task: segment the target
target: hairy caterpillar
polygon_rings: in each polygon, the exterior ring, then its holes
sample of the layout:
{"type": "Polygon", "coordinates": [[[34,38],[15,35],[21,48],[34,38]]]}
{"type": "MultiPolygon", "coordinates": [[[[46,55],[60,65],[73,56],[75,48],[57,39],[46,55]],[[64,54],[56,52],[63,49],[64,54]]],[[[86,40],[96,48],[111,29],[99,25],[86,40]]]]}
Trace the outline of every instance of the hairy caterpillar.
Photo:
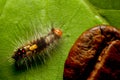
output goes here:
{"type": "Polygon", "coordinates": [[[52,28],[50,32],[45,36],[37,38],[37,39],[32,41],[29,43],[27,43],[27,44],[20,47],[16,50],[12,56],[12,57],[15,61],[16,66],[19,67],[22,65],[27,65],[27,66],[31,65],[31,64],[35,57],[37,60],[38,58],[41,59],[40,57],[42,57],[40,55],[44,54],[43,51],[47,49],[46,48],[50,47],[50,45],[54,43],[56,41],[60,39],[62,35],[62,31],[61,30],[56,28],[52,28]]]}

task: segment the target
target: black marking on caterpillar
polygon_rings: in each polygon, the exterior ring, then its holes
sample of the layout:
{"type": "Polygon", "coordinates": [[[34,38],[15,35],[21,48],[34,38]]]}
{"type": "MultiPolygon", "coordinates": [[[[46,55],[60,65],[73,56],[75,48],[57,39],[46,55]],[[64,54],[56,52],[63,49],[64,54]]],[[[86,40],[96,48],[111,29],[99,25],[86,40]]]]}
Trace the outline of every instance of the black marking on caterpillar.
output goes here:
{"type": "Polygon", "coordinates": [[[40,60],[38,61],[43,60],[43,59],[39,57],[43,57],[38,55],[42,55],[44,50],[49,47],[50,47],[51,44],[60,39],[62,35],[62,31],[61,30],[56,28],[52,28],[50,32],[45,36],[38,38],[35,40],[34,40],[27,44],[23,46],[18,48],[14,53],[12,56],[12,57],[15,61],[15,66],[18,68],[24,68],[26,66],[27,67],[31,66],[34,62],[34,60],[40,60]]]}

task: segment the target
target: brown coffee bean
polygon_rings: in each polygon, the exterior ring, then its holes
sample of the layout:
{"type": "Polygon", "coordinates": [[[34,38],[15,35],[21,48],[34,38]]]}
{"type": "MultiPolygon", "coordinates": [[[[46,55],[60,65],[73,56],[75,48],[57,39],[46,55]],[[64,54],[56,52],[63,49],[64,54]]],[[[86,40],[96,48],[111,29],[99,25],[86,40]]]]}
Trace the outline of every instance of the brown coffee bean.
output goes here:
{"type": "MultiPolygon", "coordinates": [[[[94,79],[93,79],[90,77],[94,75],[92,75],[95,69],[94,69],[97,64],[98,64],[97,62],[101,59],[103,59],[104,58],[99,56],[101,55],[105,55],[105,53],[108,54],[109,56],[109,52],[113,52],[109,50],[111,50],[115,50],[115,49],[109,48],[111,49],[108,49],[109,51],[105,52],[106,48],[110,46],[112,42],[118,40],[119,42],[120,38],[120,31],[117,29],[111,26],[100,25],[100,26],[95,27],[88,30],[83,33],[82,34],[77,40],[72,47],[66,60],[64,68],[64,72],[63,79],[66,80],[88,80],[86,79],[91,80],[107,80],[103,78],[98,78],[98,77],[94,79]]],[[[105,58],[105,60],[107,59],[109,60],[107,61],[103,61],[105,62],[103,66],[102,64],[102,67],[108,63],[106,62],[110,62],[109,59],[112,59],[110,58],[105,58]]],[[[120,74],[119,70],[118,72],[113,75],[120,75],[120,74]]],[[[113,55],[117,53],[111,53],[113,55]]],[[[119,62],[120,64],[120,59],[117,63],[119,62]]],[[[118,51],[117,47],[116,48],[116,51],[117,49],[118,51]]],[[[99,68],[102,70],[104,69],[99,68]]],[[[120,68],[117,69],[120,70],[120,68]]],[[[101,65],[100,63],[99,65],[101,65]]],[[[120,58],[120,55],[119,56],[120,58]]]]}

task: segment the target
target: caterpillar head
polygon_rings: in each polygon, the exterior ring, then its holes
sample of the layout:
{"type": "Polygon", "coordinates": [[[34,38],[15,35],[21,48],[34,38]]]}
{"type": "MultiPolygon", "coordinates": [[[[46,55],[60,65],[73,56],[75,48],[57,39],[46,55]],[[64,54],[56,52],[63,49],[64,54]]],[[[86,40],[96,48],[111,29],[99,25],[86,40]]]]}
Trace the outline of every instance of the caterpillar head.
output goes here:
{"type": "Polygon", "coordinates": [[[52,28],[52,31],[56,36],[61,37],[62,35],[62,31],[61,30],[56,28],[52,28]]]}

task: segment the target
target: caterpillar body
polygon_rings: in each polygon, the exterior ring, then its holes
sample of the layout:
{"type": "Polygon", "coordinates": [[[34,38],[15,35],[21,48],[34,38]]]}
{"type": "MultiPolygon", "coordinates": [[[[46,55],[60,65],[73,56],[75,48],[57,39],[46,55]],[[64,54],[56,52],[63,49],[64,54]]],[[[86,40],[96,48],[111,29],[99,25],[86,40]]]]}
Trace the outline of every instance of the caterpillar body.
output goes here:
{"type": "Polygon", "coordinates": [[[32,62],[30,61],[34,59],[33,58],[42,54],[43,54],[42,51],[43,51],[56,41],[60,39],[62,35],[62,31],[61,30],[56,28],[52,28],[50,32],[45,36],[38,38],[35,40],[34,40],[27,44],[23,46],[18,48],[14,53],[12,56],[12,57],[15,61],[15,63],[17,66],[18,67],[22,65],[26,65],[25,64],[29,65],[32,64],[28,62],[32,62]]]}

